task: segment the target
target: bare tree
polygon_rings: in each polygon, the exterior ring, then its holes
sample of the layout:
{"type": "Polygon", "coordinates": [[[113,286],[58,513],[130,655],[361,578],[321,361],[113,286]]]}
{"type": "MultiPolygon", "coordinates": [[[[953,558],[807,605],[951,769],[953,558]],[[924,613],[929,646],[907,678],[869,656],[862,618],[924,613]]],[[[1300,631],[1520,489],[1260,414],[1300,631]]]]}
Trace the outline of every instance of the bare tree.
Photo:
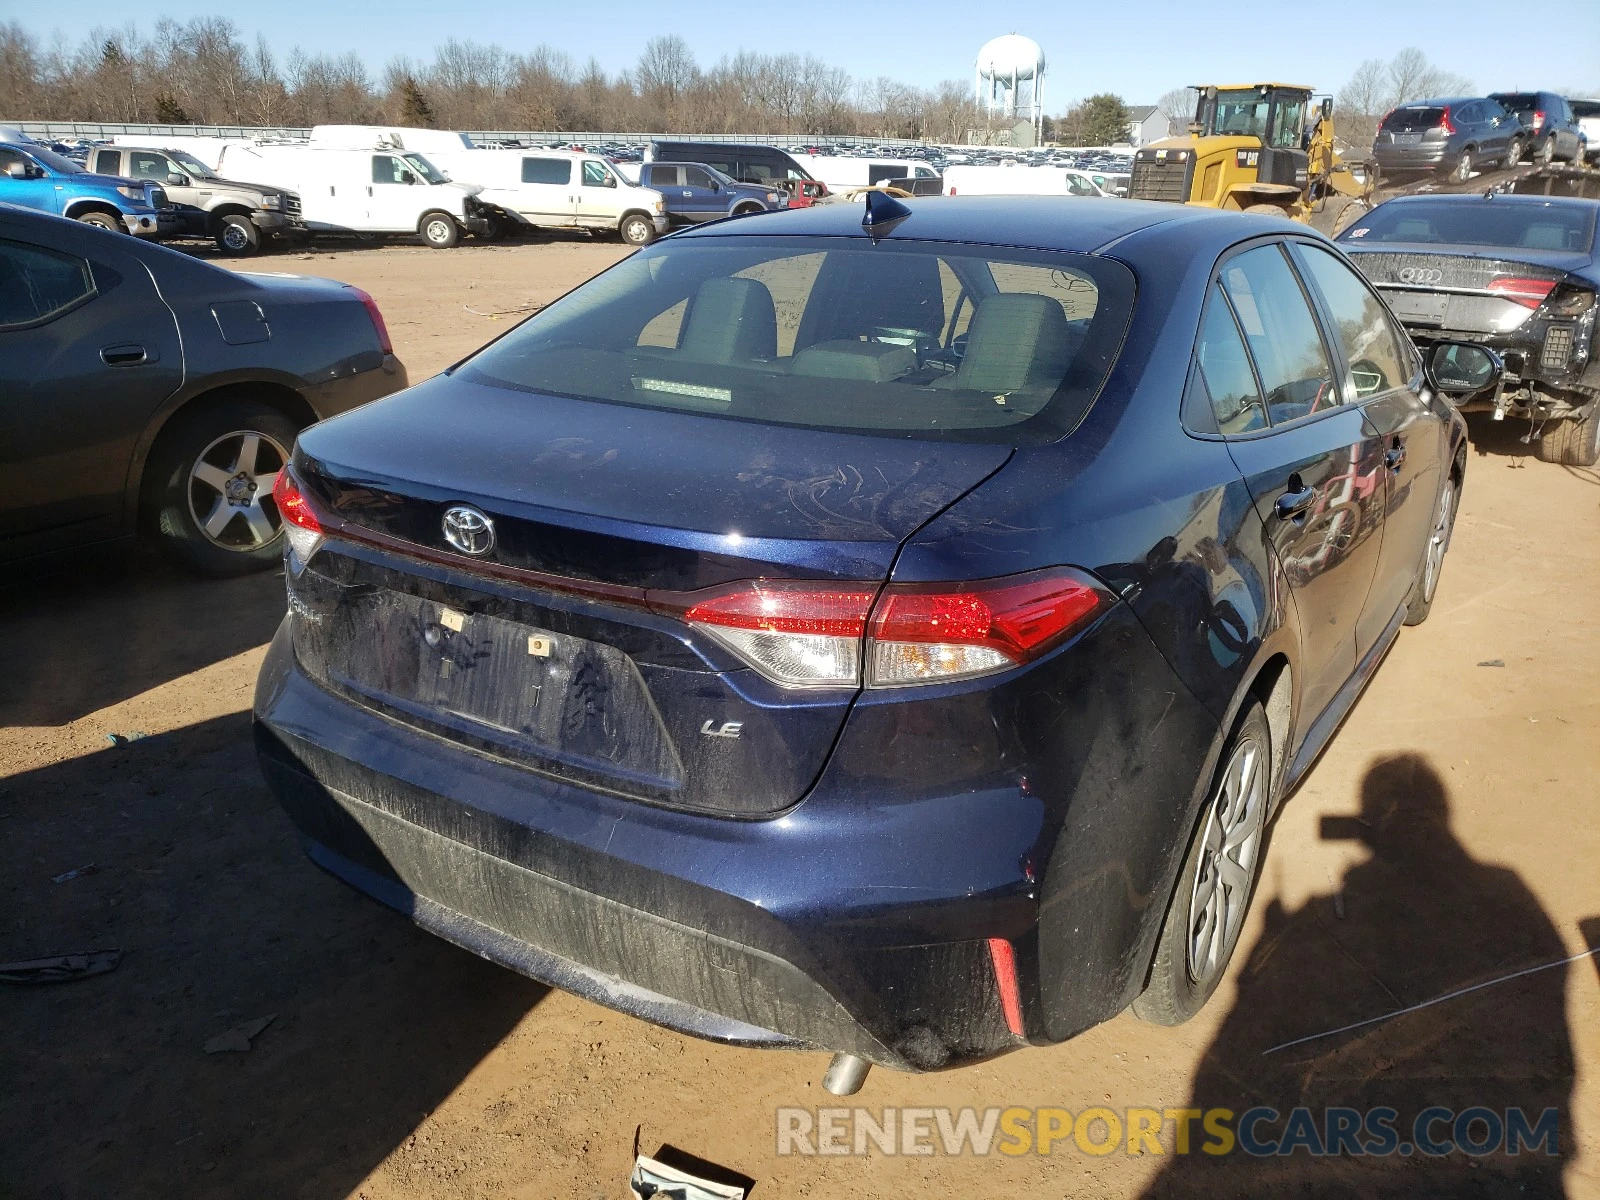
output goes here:
{"type": "Polygon", "coordinates": [[[1167,121],[1169,136],[1186,133],[1189,123],[1194,119],[1198,102],[1198,93],[1195,88],[1184,87],[1173,89],[1165,93],[1158,102],[1158,108],[1167,121]]]}

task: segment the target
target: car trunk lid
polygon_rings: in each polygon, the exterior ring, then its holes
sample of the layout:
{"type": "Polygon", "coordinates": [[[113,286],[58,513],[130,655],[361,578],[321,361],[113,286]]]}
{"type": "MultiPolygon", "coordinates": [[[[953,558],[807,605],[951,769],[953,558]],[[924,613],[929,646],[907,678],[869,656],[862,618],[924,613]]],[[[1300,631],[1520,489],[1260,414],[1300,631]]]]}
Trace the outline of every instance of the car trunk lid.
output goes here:
{"type": "Polygon", "coordinates": [[[296,645],[302,664],[331,689],[416,727],[562,779],[672,806],[751,816],[779,811],[798,800],[821,769],[855,694],[855,688],[789,689],[761,676],[703,631],[681,620],[690,596],[756,578],[883,583],[904,539],[1004,464],[1010,447],[852,435],[530,394],[444,377],[307,431],[297,449],[295,473],[332,536],[304,569],[290,576],[296,645]],[[463,553],[444,538],[444,513],[467,505],[493,522],[494,546],[479,557],[463,553]]]}
{"type": "Polygon", "coordinates": [[[1504,249],[1491,247],[1477,249],[1454,246],[1445,251],[1431,245],[1386,243],[1384,250],[1366,250],[1352,244],[1344,245],[1355,263],[1387,299],[1396,315],[1408,326],[1490,334],[1511,332],[1528,320],[1537,306],[1525,301],[1542,288],[1546,293],[1566,279],[1568,270],[1583,264],[1584,256],[1560,251],[1519,250],[1517,259],[1506,258],[1504,249]],[[1517,291],[1517,281],[1531,281],[1532,290],[1517,291]]]}

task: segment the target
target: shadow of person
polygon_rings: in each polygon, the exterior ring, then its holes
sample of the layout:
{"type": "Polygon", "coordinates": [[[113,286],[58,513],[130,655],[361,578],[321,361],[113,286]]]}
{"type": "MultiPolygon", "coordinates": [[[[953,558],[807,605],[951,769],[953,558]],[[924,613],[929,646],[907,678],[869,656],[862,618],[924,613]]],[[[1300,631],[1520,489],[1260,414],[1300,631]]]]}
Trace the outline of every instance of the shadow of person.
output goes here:
{"type": "Polygon", "coordinates": [[[1275,902],[1239,979],[1237,1001],[1197,1072],[1190,1108],[1231,1110],[1239,1142],[1229,1153],[1203,1150],[1221,1144],[1194,1118],[1188,1154],[1174,1153],[1173,1123],[1168,1121],[1165,1167],[1145,1194],[1149,1198],[1275,1195],[1303,1197],[1562,1196],[1564,1156],[1577,1144],[1569,1113],[1575,1065],[1565,1018],[1564,964],[1431,1003],[1436,998],[1568,957],[1568,949],[1516,872],[1476,861],[1451,833],[1446,788],[1424,759],[1410,754],[1377,761],[1363,780],[1361,818],[1324,818],[1323,837],[1359,839],[1370,856],[1346,873],[1339,893],[1315,897],[1292,913],[1275,902]],[[1521,1153],[1506,1154],[1507,1131],[1521,1118],[1535,1134],[1521,1139],[1521,1153]],[[1393,1109],[1391,1138],[1372,1109],[1393,1109]],[[1389,1141],[1392,1153],[1351,1153],[1389,1141]],[[1556,1141],[1540,1140],[1555,1121],[1556,1141]]]}

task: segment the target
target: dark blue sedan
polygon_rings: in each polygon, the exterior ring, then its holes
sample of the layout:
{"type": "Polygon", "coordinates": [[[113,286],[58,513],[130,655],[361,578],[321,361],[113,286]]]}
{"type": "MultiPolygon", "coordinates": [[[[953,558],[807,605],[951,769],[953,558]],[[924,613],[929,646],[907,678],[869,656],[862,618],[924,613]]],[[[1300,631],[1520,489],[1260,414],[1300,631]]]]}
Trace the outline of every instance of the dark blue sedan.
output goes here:
{"type": "Polygon", "coordinates": [[[872,196],[873,224],[844,204],[701,226],[631,256],[438,378],[306,431],[277,490],[288,550],[289,613],[263,665],[255,705],[260,762],[318,864],[445,938],[538,979],[677,1030],[727,1042],[835,1051],[828,1086],[850,1092],[871,1063],[926,1071],[1067,1038],[1127,1008],[1162,1024],[1188,1019],[1215,989],[1240,933],[1274,806],[1303,778],[1400,631],[1429,613],[1466,466],[1463,422],[1437,391],[1481,389],[1498,368],[1483,350],[1443,342],[1427,367],[1371,287],[1326,239],[1280,220],[1125,201],[981,198],[898,202],[872,196]]]}

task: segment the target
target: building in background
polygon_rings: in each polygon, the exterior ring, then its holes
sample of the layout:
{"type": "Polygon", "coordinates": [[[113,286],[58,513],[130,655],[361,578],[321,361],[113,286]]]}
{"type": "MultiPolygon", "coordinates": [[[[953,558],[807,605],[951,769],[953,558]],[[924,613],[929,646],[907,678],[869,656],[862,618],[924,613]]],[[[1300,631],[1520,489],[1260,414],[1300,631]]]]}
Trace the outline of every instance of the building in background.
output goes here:
{"type": "Polygon", "coordinates": [[[1158,106],[1128,106],[1129,119],[1127,140],[1136,149],[1151,142],[1168,136],[1169,120],[1158,106]]]}

